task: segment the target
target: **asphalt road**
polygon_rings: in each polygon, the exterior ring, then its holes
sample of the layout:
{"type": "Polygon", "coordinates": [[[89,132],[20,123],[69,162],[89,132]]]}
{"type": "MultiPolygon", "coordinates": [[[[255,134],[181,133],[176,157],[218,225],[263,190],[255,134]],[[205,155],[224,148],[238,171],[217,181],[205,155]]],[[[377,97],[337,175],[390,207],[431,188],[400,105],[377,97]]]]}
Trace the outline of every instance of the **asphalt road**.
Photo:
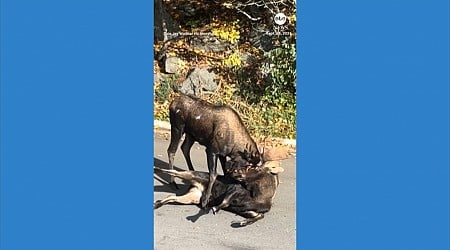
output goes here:
{"type": "MultiPolygon", "coordinates": [[[[177,205],[168,204],[154,211],[154,249],[158,250],[197,249],[243,249],[295,249],[296,242],[295,192],[296,178],[295,157],[281,161],[281,165],[285,170],[280,176],[280,183],[271,210],[265,214],[265,218],[245,227],[239,228],[230,227],[232,221],[245,219],[228,211],[222,210],[214,216],[211,212],[205,215],[197,205],[177,205]]],[[[168,157],[166,151],[170,141],[165,136],[155,132],[154,148],[155,166],[167,168],[168,157]]],[[[169,195],[175,193],[181,194],[187,191],[188,185],[185,185],[177,178],[180,190],[176,192],[167,185],[165,176],[160,177],[155,175],[154,180],[154,199],[156,200],[164,198],[169,195]]],[[[206,155],[203,147],[196,143],[191,150],[191,156],[195,170],[207,172],[206,155]]],[[[179,148],[175,157],[175,167],[186,171],[187,167],[182,152],[179,148]]],[[[220,175],[222,170],[219,165],[218,170],[220,175]]]]}

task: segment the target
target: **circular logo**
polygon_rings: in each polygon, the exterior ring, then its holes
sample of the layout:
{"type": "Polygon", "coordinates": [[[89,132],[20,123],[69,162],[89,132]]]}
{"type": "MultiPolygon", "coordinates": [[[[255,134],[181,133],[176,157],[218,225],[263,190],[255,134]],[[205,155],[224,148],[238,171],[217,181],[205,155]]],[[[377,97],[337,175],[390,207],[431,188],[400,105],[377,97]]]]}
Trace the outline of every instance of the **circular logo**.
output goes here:
{"type": "Polygon", "coordinates": [[[286,14],[280,13],[279,13],[275,15],[274,20],[277,25],[282,25],[286,23],[287,19],[285,15],[286,14]]]}

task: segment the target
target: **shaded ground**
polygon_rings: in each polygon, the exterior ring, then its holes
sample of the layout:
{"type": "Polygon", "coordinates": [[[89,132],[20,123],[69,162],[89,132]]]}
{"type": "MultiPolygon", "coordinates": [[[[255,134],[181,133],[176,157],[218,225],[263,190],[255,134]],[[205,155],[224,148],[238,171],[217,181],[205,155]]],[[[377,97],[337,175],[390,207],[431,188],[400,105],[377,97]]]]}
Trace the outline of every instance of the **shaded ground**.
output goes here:
{"type": "MultiPolygon", "coordinates": [[[[244,219],[227,211],[221,211],[216,215],[210,214],[203,214],[201,209],[194,205],[166,205],[154,211],[154,248],[158,250],[171,249],[286,249],[295,249],[296,232],[295,211],[295,174],[295,158],[291,158],[282,161],[282,166],[285,170],[280,176],[281,183],[276,194],[272,210],[265,214],[265,218],[251,225],[241,228],[231,228],[231,221],[244,219]]],[[[155,165],[161,167],[167,167],[167,149],[169,142],[165,137],[155,133],[154,147],[155,151],[155,165]]],[[[190,153],[195,169],[201,171],[207,171],[204,148],[195,143],[190,153]]],[[[167,185],[165,180],[155,176],[154,181],[154,192],[155,200],[164,198],[175,192],[167,185]]],[[[175,166],[181,169],[187,169],[181,150],[178,150],[175,159],[175,166]]],[[[189,186],[181,184],[179,193],[184,193],[189,186]]],[[[177,183],[181,183],[178,179],[177,183]]]]}

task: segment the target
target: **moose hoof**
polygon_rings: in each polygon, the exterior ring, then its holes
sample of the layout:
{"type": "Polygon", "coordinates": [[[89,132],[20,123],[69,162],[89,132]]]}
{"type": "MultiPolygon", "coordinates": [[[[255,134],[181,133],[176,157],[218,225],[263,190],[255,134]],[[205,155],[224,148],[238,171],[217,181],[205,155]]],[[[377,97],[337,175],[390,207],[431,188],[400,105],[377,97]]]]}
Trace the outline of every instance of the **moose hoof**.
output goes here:
{"type": "Polygon", "coordinates": [[[240,227],[244,227],[248,225],[247,221],[232,221],[231,224],[231,226],[235,228],[240,227]]]}
{"type": "Polygon", "coordinates": [[[154,209],[158,209],[159,208],[163,205],[161,201],[159,200],[155,202],[154,205],[154,209]]]}

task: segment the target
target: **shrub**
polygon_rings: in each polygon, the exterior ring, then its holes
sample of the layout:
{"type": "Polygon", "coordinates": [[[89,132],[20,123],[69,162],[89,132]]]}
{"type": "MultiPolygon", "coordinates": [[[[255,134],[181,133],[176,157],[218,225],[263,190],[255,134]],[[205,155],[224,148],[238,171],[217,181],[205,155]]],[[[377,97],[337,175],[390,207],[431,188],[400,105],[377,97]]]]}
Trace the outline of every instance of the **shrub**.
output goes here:
{"type": "Polygon", "coordinates": [[[278,48],[272,50],[266,53],[268,61],[264,66],[267,73],[268,71],[268,77],[265,84],[263,100],[264,100],[271,104],[280,108],[295,108],[296,99],[295,101],[296,93],[296,51],[295,44],[284,43],[278,48]]]}

